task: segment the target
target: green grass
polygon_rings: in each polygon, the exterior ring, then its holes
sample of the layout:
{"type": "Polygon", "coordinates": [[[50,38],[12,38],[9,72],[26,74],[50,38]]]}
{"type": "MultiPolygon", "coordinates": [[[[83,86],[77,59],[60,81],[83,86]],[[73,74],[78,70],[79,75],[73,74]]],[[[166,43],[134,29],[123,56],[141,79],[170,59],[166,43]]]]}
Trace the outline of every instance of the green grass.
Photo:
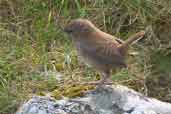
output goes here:
{"type": "Polygon", "coordinates": [[[171,30],[165,28],[171,28],[170,17],[171,19],[170,1],[168,0],[162,2],[158,0],[91,0],[93,1],[85,0],[1,0],[0,3],[0,114],[13,114],[19,105],[34,94],[41,94],[45,92],[52,91],[60,82],[60,85],[69,82],[79,82],[95,80],[99,79],[99,74],[92,69],[86,66],[78,60],[76,52],[68,36],[60,29],[63,27],[72,19],[77,18],[86,18],[91,20],[102,30],[115,35],[125,40],[130,35],[141,30],[148,30],[147,38],[130,49],[139,52],[138,56],[129,57],[129,70],[124,69],[112,75],[112,79],[117,82],[140,80],[147,76],[151,75],[157,71],[155,75],[159,75],[164,72],[170,73],[170,60],[170,34],[167,33],[171,30]],[[61,80],[56,80],[56,74],[61,74],[61,80]],[[156,53],[156,49],[160,49],[160,53],[156,53]]]}

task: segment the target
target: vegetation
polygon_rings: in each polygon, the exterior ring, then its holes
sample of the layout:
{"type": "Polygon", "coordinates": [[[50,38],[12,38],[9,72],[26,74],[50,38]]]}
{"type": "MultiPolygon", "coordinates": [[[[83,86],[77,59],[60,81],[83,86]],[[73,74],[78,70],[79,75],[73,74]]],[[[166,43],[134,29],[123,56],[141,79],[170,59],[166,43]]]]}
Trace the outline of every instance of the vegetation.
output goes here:
{"type": "Polygon", "coordinates": [[[147,30],[147,35],[144,40],[141,41],[133,46],[130,51],[131,55],[128,60],[129,68],[125,69],[113,74],[112,78],[115,82],[127,85],[147,95],[171,102],[171,39],[171,0],[87,0],[0,0],[0,114],[13,114],[19,105],[34,94],[42,94],[53,91],[52,94],[57,96],[56,98],[62,97],[60,95],[71,97],[76,96],[68,93],[77,91],[78,95],[83,94],[78,90],[85,90],[93,88],[91,87],[73,86],[74,83],[79,83],[92,80],[96,80],[100,77],[95,71],[82,63],[78,60],[75,50],[67,36],[61,29],[64,26],[72,19],[77,18],[87,18],[94,22],[100,29],[123,39],[125,39],[130,35],[138,31],[143,30],[147,30]],[[73,90],[69,88],[74,87],[73,90]],[[63,91],[61,95],[60,91],[63,91]]]}

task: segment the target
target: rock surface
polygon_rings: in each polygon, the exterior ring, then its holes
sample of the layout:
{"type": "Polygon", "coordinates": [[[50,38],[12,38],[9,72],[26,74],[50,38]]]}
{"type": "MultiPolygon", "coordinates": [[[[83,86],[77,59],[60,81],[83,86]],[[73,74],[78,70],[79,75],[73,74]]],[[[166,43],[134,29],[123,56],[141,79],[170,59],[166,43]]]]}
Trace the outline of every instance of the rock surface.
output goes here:
{"type": "Polygon", "coordinates": [[[54,98],[45,96],[35,96],[27,102],[21,106],[17,113],[15,114],[171,114],[171,104],[163,102],[160,101],[155,99],[146,97],[139,93],[133,90],[123,86],[118,85],[116,86],[106,86],[99,88],[96,89],[87,93],[84,97],[72,99],[68,99],[56,100],[54,98]]]}

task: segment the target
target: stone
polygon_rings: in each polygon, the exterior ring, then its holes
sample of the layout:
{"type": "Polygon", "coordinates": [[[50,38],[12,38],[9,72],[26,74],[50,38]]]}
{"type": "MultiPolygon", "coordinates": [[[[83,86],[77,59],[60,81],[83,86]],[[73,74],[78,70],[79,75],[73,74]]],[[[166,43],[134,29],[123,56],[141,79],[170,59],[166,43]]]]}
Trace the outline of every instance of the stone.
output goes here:
{"type": "Polygon", "coordinates": [[[29,101],[23,104],[19,109],[16,114],[171,114],[171,104],[169,103],[163,102],[153,98],[149,98],[135,91],[124,86],[118,85],[114,85],[116,86],[105,86],[97,88],[94,90],[88,92],[84,97],[69,99],[67,98],[59,100],[55,100],[54,98],[46,96],[36,96],[32,97],[29,101]]]}

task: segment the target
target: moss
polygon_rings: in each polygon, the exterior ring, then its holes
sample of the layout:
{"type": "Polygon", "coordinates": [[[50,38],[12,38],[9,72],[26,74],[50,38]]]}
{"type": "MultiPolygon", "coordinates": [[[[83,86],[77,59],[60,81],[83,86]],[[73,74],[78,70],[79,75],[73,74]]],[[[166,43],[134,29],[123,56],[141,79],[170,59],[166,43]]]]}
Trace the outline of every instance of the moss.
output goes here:
{"type": "Polygon", "coordinates": [[[86,91],[91,90],[95,88],[95,86],[91,85],[81,85],[77,84],[79,85],[75,84],[70,84],[72,85],[65,85],[61,87],[56,88],[55,90],[51,92],[51,96],[55,97],[56,99],[60,99],[62,97],[66,97],[73,98],[83,96],[86,91]]]}
{"type": "Polygon", "coordinates": [[[56,89],[55,90],[51,92],[51,96],[57,99],[61,99],[62,95],[60,91],[61,90],[56,89]]]}

